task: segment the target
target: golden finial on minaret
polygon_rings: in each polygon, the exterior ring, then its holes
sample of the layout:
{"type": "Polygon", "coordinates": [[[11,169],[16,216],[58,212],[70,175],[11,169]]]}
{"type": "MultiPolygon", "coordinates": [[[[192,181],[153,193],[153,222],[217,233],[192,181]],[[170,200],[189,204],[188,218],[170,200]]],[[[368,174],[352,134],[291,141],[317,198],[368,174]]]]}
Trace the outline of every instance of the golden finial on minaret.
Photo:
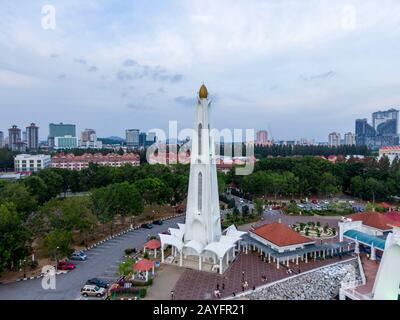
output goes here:
{"type": "Polygon", "coordinates": [[[199,94],[199,98],[201,99],[205,98],[203,99],[207,99],[208,95],[208,91],[205,85],[203,83],[201,87],[200,86],[199,94]]]}

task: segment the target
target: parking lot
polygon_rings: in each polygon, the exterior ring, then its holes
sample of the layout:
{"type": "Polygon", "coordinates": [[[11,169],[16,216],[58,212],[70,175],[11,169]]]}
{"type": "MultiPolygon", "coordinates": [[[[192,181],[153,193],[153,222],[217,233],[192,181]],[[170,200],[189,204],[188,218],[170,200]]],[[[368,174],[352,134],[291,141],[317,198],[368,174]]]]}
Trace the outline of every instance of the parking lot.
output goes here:
{"type": "Polygon", "coordinates": [[[42,288],[42,279],[36,279],[0,285],[0,300],[60,300],[95,299],[97,298],[83,298],[80,293],[80,290],[88,279],[97,278],[110,282],[115,281],[118,277],[118,265],[124,258],[124,250],[127,248],[135,248],[141,250],[149,235],[155,235],[166,230],[170,227],[177,227],[177,223],[184,222],[184,216],[166,220],[162,226],[154,225],[153,229],[145,229],[141,228],[127,233],[105,242],[86,252],[88,257],[87,261],[73,261],[76,265],[76,269],[62,275],[56,276],[56,288],[47,290],[42,288]]]}

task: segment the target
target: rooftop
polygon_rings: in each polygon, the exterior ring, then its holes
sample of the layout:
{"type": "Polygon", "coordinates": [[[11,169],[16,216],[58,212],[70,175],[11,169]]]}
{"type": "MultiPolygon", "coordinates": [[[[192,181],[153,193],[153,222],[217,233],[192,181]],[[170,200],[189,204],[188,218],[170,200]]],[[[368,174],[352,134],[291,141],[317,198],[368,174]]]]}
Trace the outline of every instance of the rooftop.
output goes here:
{"type": "Polygon", "coordinates": [[[392,228],[392,226],[399,226],[400,228],[400,222],[392,219],[388,216],[384,214],[376,212],[363,212],[359,213],[354,213],[348,217],[354,221],[362,221],[363,224],[370,227],[385,231],[393,229],[392,228]]]}
{"type": "Polygon", "coordinates": [[[269,224],[265,224],[259,227],[257,227],[253,230],[251,232],[276,245],[282,247],[294,245],[299,244],[313,243],[314,241],[308,238],[301,235],[286,225],[279,222],[273,222],[269,224]]]}

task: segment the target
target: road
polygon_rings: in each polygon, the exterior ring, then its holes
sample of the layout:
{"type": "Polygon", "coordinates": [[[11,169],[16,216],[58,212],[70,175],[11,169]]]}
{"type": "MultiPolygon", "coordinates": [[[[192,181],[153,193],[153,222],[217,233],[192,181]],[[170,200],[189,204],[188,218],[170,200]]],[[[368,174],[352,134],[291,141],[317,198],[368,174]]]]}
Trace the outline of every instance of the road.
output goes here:
{"type": "Polygon", "coordinates": [[[162,226],[154,225],[153,229],[140,229],[132,231],[108,241],[86,252],[88,256],[87,261],[80,262],[76,262],[77,268],[69,273],[56,276],[56,290],[44,290],[41,285],[42,279],[36,279],[0,285],[0,300],[74,300],[81,299],[80,290],[87,280],[95,277],[109,281],[117,280],[118,263],[124,259],[124,250],[127,248],[134,248],[141,249],[146,241],[148,235],[155,235],[166,230],[170,227],[177,227],[177,223],[184,222],[184,216],[166,220],[162,226]]]}

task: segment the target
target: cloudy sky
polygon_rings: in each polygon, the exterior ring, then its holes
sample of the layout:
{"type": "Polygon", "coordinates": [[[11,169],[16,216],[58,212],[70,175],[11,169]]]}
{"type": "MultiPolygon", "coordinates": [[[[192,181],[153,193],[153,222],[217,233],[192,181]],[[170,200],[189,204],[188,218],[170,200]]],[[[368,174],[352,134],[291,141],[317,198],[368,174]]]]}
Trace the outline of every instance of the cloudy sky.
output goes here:
{"type": "Polygon", "coordinates": [[[168,120],[177,120],[180,128],[192,127],[194,98],[202,82],[206,83],[214,102],[213,125],[218,128],[241,128],[268,129],[275,139],[312,138],[323,142],[330,131],[354,131],[354,118],[369,117],[372,111],[400,106],[400,0],[333,1],[329,0],[245,0],[148,0],[138,1],[112,0],[70,0],[24,1],[2,0],[0,6],[0,130],[5,131],[13,124],[23,127],[34,121],[41,127],[41,138],[48,136],[48,122],[76,123],[78,131],[88,127],[96,129],[99,136],[124,135],[125,128],[168,128],[168,120]],[[42,11],[46,3],[55,7],[55,29],[48,28],[53,20],[46,8],[42,11]]]}

